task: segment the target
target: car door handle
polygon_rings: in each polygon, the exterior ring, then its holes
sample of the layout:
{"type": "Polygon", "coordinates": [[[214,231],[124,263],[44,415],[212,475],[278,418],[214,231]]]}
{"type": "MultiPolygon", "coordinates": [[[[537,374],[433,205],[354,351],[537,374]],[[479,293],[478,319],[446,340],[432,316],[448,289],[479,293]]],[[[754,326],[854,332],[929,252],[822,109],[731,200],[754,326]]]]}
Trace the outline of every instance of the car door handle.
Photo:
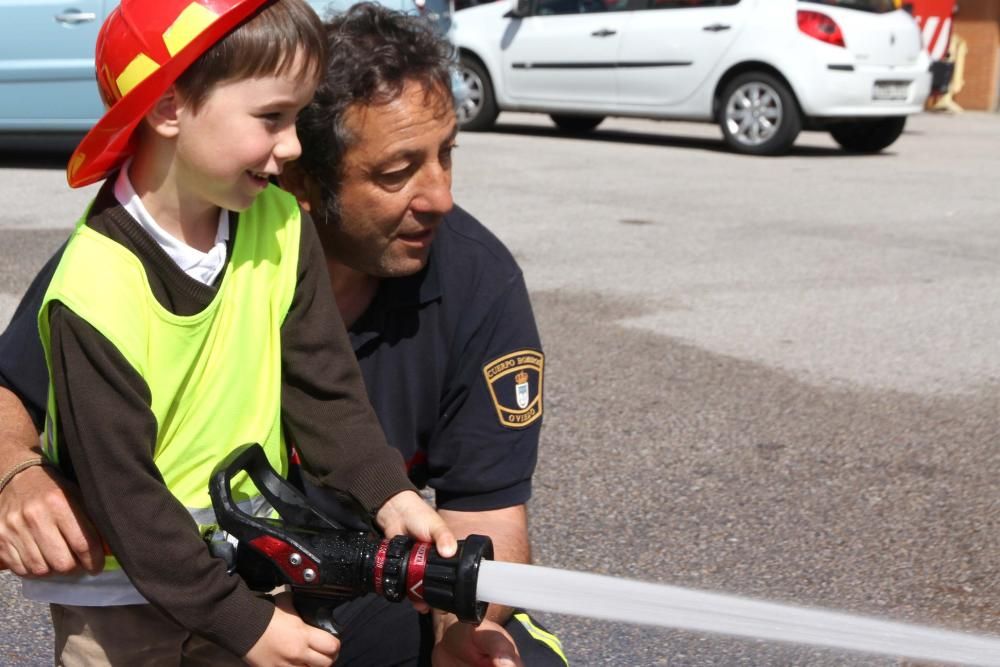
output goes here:
{"type": "Polygon", "coordinates": [[[70,11],[55,15],[56,22],[64,24],[73,25],[95,21],[97,17],[96,13],[90,12],[70,11]]]}
{"type": "Polygon", "coordinates": [[[615,30],[606,28],[602,28],[602,29],[592,32],[591,35],[597,37],[606,37],[611,36],[616,34],[618,32],[615,30]]]}
{"type": "Polygon", "coordinates": [[[702,30],[712,32],[719,32],[728,30],[732,29],[730,25],[718,23],[716,23],[704,27],[702,30]]]}

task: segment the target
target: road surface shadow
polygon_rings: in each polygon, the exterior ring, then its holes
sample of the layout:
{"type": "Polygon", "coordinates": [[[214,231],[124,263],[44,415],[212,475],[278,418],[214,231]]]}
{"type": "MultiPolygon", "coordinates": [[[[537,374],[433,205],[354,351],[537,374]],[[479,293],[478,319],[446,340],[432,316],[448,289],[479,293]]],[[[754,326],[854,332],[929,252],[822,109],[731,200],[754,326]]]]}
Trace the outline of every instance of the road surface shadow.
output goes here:
{"type": "MultiPolygon", "coordinates": [[[[721,153],[734,153],[723,143],[722,139],[661,133],[599,128],[586,133],[568,133],[557,128],[528,124],[499,122],[490,131],[497,134],[513,134],[563,139],[670,147],[721,153]]],[[[74,148],[83,135],[11,136],[0,135],[0,168],[41,169],[64,169],[74,148]]],[[[786,156],[840,158],[858,156],[835,147],[803,146],[793,146],[786,156]]],[[[895,155],[891,150],[868,157],[885,157],[895,155]]]]}
{"type": "MultiPolygon", "coordinates": [[[[498,122],[490,131],[497,134],[513,134],[572,140],[621,143],[680,148],[738,155],[725,145],[722,139],[680,135],[655,132],[642,132],[626,130],[598,128],[586,133],[570,133],[557,128],[530,124],[498,122]]],[[[786,156],[797,157],[816,157],[835,158],[858,157],[857,153],[850,153],[836,147],[804,146],[795,145],[786,156]]],[[[869,157],[890,156],[893,152],[884,152],[869,157]]]]}
{"type": "Polygon", "coordinates": [[[73,150],[82,138],[83,134],[23,135],[0,135],[0,168],[37,169],[64,169],[73,150]]]}

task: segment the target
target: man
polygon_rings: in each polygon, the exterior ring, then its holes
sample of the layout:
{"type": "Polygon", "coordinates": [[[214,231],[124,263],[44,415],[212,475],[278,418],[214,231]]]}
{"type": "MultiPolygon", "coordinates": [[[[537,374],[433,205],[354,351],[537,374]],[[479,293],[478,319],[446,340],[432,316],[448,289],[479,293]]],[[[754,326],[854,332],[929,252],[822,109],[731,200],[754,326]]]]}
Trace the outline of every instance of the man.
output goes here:
{"type": "MultiPolygon", "coordinates": [[[[371,5],[359,5],[327,25],[331,59],[324,82],[297,124],[304,156],[283,175],[283,185],[298,196],[315,220],[323,246],[335,295],[363,373],[369,395],[390,443],[402,451],[414,482],[434,488],[438,509],[458,538],[475,532],[493,537],[498,561],[529,562],[530,556],[526,512],[542,414],[543,357],[522,274],[507,249],[471,216],[452,205],[451,159],[456,133],[447,48],[414,20],[371,5]]],[[[557,641],[523,614],[492,606],[486,621],[476,631],[444,613],[422,618],[408,605],[393,605],[371,595],[339,608],[338,619],[344,628],[340,665],[426,664],[433,649],[434,665],[509,664],[545,665],[565,664],[557,641]]],[[[45,468],[33,467],[16,474],[0,496],[0,559],[18,575],[99,569],[103,561],[99,538],[76,504],[71,487],[45,468]]],[[[35,444],[45,405],[46,377],[34,319],[55,262],[50,262],[32,285],[0,342],[0,476],[16,465],[35,444]]],[[[307,489],[320,506],[324,497],[307,489]]]]}

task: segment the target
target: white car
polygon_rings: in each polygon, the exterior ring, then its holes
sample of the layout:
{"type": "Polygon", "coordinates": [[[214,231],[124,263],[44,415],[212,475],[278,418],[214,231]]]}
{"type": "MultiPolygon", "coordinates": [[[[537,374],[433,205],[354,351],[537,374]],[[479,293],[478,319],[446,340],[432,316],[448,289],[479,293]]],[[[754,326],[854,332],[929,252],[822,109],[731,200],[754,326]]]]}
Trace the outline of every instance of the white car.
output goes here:
{"type": "Polygon", "coordinates": [[[455,13],[453,39],[460,52],[461,70],[470,93],[459,108],[460,125],[467,130],[489,129],[501,109],[548,113],[559,128],[580,133],[595,128],[607,115],[717,122],[729,147],[748,154],[780,154],[788,150],[802,129],[827,130],[845,150],[876,153],[893,143],[903,131],[907,115],[921,112],[931,87],[930,60],[915,20],[893,0],[515,0],[513,5],[503,0],[455,13]]]}

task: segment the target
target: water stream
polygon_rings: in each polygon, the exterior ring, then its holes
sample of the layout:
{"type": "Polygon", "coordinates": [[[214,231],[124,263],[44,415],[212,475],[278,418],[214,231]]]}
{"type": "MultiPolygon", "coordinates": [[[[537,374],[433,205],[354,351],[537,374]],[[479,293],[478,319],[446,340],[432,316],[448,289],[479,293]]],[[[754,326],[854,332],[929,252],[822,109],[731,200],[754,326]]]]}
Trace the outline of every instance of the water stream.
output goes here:
{"type": "Polygon", "coordinates": [[[477,587],[477,599],[532,610],[603,619],[614,621],[807,644],[900,657],[986,667],[1000,667],[1000,639],[895,622],[837,612],[799,607],[720,594],[580,572],[483,560],[481,564],[477,587]]]}

